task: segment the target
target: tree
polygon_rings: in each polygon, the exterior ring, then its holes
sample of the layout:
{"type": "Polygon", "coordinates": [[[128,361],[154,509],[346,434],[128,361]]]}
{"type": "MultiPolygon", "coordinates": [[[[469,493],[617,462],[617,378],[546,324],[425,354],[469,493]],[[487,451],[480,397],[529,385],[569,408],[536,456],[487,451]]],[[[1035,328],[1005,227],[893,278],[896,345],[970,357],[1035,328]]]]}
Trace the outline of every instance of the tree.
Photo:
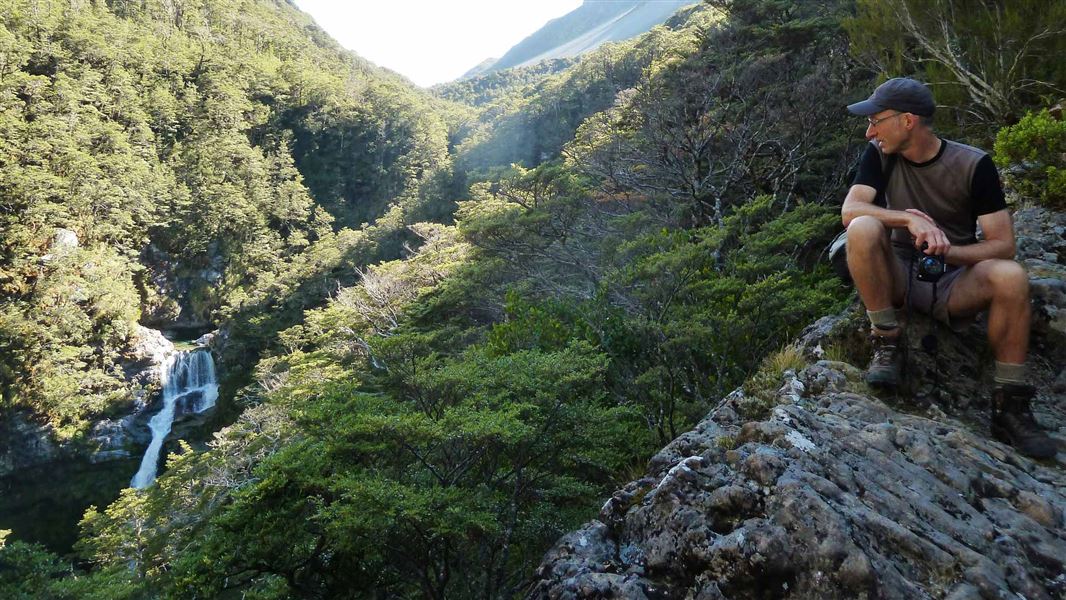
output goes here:
{"type": "Polygon", "coordinates": [[[939,102],[955,109],[963,123],[983,127],[988,138],[997,127],[1015,122],[1027,108],[1037,104],[1041,96],[1066,93],[1066,70],[1061,61],[1047,60],[1048,56],[1060,56],[1066,51],[1066,7],[1062,3],[1025,0],[938,0],[934,2],[860,0],[856,17],[844,23],[852,42],[852,51],[886,77],[916,72],[923,73],[936,90],[939,102]]]}

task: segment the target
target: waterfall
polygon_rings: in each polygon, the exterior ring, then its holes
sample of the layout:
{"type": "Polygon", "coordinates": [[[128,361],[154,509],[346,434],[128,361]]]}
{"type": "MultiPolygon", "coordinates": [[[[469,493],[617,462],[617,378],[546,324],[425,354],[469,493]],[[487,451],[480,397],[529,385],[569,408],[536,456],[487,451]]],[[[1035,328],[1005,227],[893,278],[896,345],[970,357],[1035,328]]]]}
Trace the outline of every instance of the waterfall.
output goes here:
{"type": "Polygon", "coordinates": [[[200,413],[214,406],[219,392],[213,362],[210,352],[199,350],[190,352],[179,352],[169,356],[161,366],[163,387],[163,408],[149,420],[152,438],[138,471],[131,481],[131,487],[144,488],[153,482],[156,476],[160,450],[165,439],[170,432],[175,415],[191,412],[200,413]]]}

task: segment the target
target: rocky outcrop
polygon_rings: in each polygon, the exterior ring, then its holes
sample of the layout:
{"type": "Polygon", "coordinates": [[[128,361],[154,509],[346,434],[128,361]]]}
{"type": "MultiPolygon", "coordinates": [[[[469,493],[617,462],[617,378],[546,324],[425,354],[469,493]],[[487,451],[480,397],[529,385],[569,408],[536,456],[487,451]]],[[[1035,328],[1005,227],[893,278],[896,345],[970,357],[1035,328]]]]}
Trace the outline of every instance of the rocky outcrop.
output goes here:
{"type": "Polygon", "coordinates": [[[88,456],[90,462],[97,463],[133,457],[133,447],[146,445],[150,440],[150,433],[144,426],[138,427],[136,423],[136,415],[132,414],[117,420],[109,419],[97,422],[89,434],[88,445],[90,449],[88,456]]]}
{"type": "Polygon", "coordinates": [[[599,519],[562,539],[544,558],[536,596],[559,598],[611,597],[646,598],[1059,598],[1066,594],[1066,479],[1061,452],[1057,463],[1039,464],[990,439],[978,427],[934,409],[932,414],[914,414],[868,394],[857,369],[845,363],[820,361],[797,374],[789,372],[774,399],[780,403],[766,419],[746,420],[744,391],[729,396],[696,429],[681,436],[652,459],[647,476],[617,492],[602,508],[599,519]]]}
{"type": "MultiPolygon", "coordinates": [[[[161,367],[169,356],[176,352],[175,346],[161,331],[138,325],[130,351],[125,358],[124,367],[127,379],[143,387],[151,387],[158,388],[161,384],[161,367]]],[[[145,404],[141,404],[138,408],[143,408],[145,404]]]]}
{"type": "Polygon", "coordinates": [[[807,366],[784,372],[773,386],[756,379],[721,401],[695,429],[681,436],[651,459],[645,476],[616,492],[592,522],[562,538],[544,557],[531,596],[552,598],[831,599],[835,598],[1066,599],[1066,344],[1063,258],[1066,241],[1061,215],[1029,208],[1016,215],[1021,259],[1031,271],[1034,309],[1031,376],[1039,391],[1034,403],[1036,418],[1051,430],[1061,450],[1054,460],[1036,462],[989,438],[988,396],[990,355],[980,321],[960,336],[916,316],[908,329],[908,385],[895,394],[876,394],[864,385],[858,366],[866,362],[865,322],[858,307],[814,324],[798,343],[807,366]]]}
{"type": "Polygon", "coordinates": [[[51,245],[47,254],[41,256],[39,260],[41,264],[47,264],[65,256],[78,249],[80,244],[76,233],[72,230],[61,228],[55,228],[51,245]]]}
{"type": "Polygon", "coordinates": [[[51,427],[34,422],[31,414],[25,411],[12,411],[0,432],[5,436],[0,453],[0,478],[17,470],[52,461],[60,456],[60,450],[54,442],[51,427]]]}
{"type": "Polygon", "coordinates": [[[1031,281],[1031,293],[1037,317],[1035,325],[1045,332],[1052,332],[1066,339],[1066,219],[1063,215],[1038,208],[1026,208],[1015,212],[1015,223],[1019,256],[1029,272],[1031,281]]]}
{"type": "Polygon", "coordinates": [[[139,326],[122,364],[125,376],[132,385],[133,390],[124,416],[97,421],[84,439],[65,444],[57,443],[50,426],[37,422],[29,412],[15,412],[5,428],[4,450],[0,454],[0,476],[5,476],[18,470],[48,463],[73,456],[83,456],[93,463],[132,457],[134,449],[147,445],[152,437],[147,423],[151,398],[161,386],[161,366],[177,349],[160,331],[139,326]]]}

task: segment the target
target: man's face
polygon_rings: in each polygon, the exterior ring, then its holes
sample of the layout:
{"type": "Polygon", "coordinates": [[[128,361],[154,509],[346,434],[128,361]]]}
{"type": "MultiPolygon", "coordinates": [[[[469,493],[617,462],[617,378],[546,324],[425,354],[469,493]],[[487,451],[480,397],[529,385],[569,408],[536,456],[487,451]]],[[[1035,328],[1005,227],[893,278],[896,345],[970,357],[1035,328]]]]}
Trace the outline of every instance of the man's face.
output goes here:
{"type": "Polygon", "coordinates": [[[883,153],[888,154],[900,152],[906,149],[909,142],[909,135],[910,131],[905,125],[904,121],[906,113],[893,110],[886,110],[867,117],[868,125],[865,136],[867,140],[876,140],[883,153]]]}

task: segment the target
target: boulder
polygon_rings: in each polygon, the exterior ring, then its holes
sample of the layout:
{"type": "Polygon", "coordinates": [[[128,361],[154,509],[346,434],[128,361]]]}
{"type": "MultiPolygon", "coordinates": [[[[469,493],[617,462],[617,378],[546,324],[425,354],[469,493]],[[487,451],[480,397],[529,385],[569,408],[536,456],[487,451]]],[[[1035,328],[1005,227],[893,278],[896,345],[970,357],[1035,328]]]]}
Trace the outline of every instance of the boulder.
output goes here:
{"type": "Polygon", "coordinates": [[[161,384],[161,367],[166,361],[168,357],[176,352],[174,344],[164,336],[161,331],[138,325],[133,342],[124,367],[128,379],[141,386],[158,388],[161,384]]]}
{"type": "Polygon", "coordinates": [[[204,334],[196,339],[194,343],[198,346],[206,348],[216,348],[216,346],[221,340],[218,329],[217,330],[204,334]]]}
{"type": "Polygon", "coordinates": [[[79,239],[76,233],[72,230],[61,228],[56,228],[54,232],[53,240],[50,251],[51,253],[59,255],[79,247],[79,239]]]}
{"type": "Polygon", "coordinates": [[[72,230],[61,228],[55,228],[53,238],[48,253],[40,257],[39,261],[41,265],[46,265],[69,254],[78,248],[80,244],[76,233],[72,230]]]}

